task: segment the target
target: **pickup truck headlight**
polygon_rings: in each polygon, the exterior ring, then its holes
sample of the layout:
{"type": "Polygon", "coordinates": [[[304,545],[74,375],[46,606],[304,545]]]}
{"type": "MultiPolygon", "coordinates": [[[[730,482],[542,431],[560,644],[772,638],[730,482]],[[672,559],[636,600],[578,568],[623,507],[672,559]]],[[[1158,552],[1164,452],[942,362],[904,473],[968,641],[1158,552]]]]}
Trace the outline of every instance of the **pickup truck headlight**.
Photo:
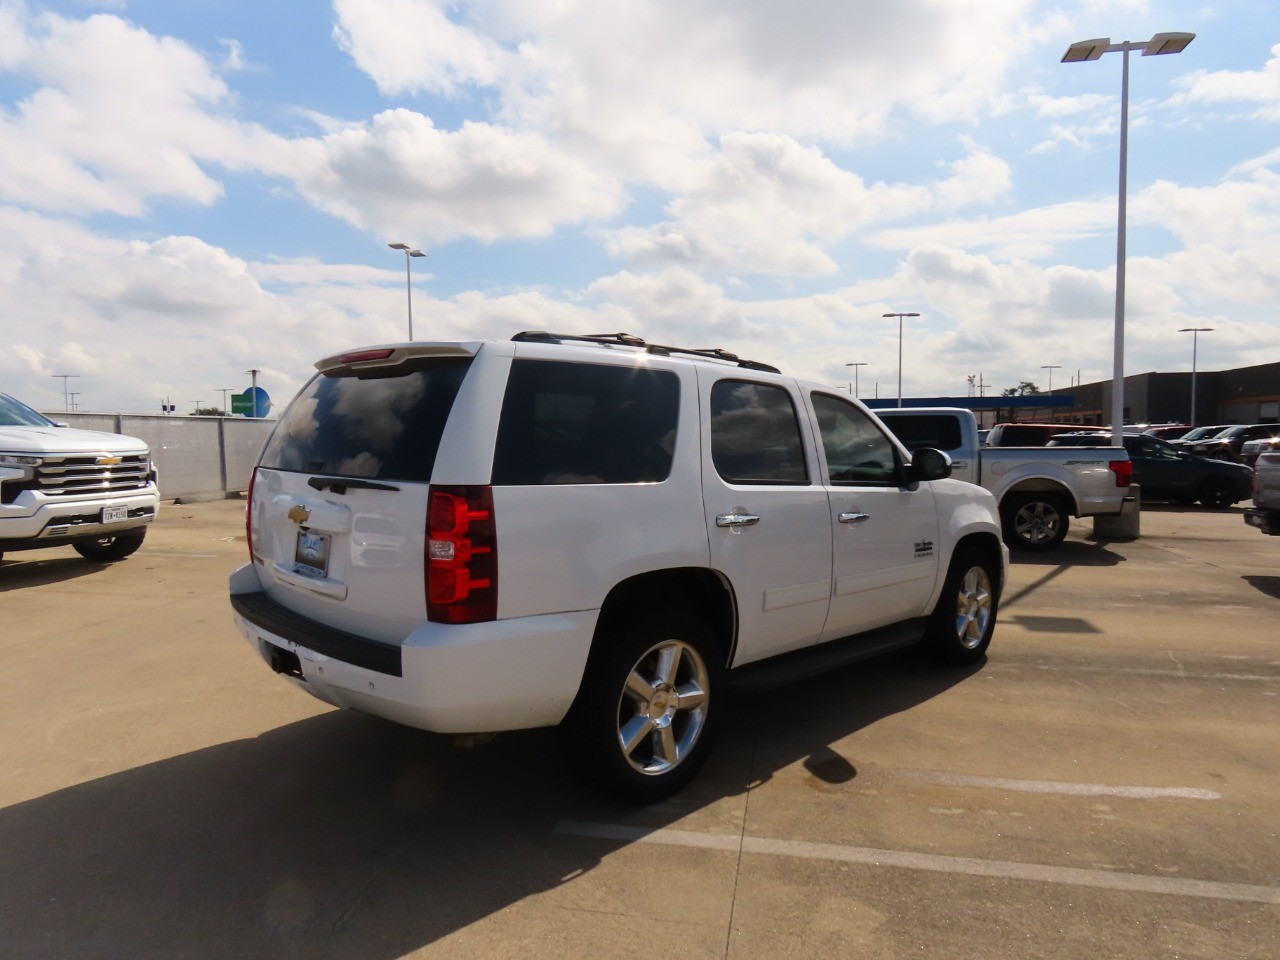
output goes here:
{"type": "Polygon", "coordinates": [[[0,503],[11,503],[21,491],[33,480],[36,468],[42,462],[39,457],[27,455],[0,454],[0,503]]]}

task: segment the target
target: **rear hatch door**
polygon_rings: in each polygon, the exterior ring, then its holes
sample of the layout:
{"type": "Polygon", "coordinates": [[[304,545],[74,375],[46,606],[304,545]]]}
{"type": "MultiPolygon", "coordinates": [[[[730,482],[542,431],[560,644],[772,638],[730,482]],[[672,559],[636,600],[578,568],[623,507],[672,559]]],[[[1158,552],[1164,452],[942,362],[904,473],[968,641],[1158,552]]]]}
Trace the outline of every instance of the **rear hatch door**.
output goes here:
{"type": "Polygon", "coordinates": [[[444,430],[479,345],[414,344],[352,353],[319,362],[320,373],[295,397],[266,444],[256,472],[250,505],[252,546],[265,591],[277,603],[320,622],[373,639],[397,643],[425,620],[424,557],[429,490],[444,430]]]}

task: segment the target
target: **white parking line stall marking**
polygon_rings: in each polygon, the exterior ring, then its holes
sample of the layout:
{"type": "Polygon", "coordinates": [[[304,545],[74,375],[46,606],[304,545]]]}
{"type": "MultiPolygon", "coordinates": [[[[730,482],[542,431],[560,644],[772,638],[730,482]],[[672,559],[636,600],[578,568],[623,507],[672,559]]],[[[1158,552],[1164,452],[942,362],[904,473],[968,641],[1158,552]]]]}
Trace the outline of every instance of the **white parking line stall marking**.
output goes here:
{"type": "Polygon", "coordinates": [[[1149,893],[1280,905],[1280,887],[1173,878],[1048,865],[936,855],[829,844],[662,829],[651,830],[625,825],[563,820],[554,828],[556,834],[618,841],[652,843],[768,855],[975,876],[1097,888],[1136,893],[1149,893]]]}
{"type": "Polygon", "coordinates": [[[901,769],[884,771],[888,776],[947,786],[988,788],[1018,792],[1093,797],[1104,796],[1135,799],[1171,799],[1216,800],[1223,799],[1221,794],[1207,789],[1184,787],[1163,788],[1052,781],[1028,780],[974,776],[935,771],[901,769]]]}

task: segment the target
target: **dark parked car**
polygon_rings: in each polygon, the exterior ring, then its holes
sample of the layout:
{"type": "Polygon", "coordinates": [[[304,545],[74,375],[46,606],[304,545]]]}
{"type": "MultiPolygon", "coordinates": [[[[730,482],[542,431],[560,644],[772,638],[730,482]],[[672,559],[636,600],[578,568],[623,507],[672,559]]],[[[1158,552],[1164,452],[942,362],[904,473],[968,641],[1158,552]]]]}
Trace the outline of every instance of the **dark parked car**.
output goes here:
{"type": "MultiPolygon", "coordinates": [[[[1201,458],[1179,450],[1168,442],[1143,434],[1128,434],[1123,437],[1123,443],[1133,465],[1133,482],[1139,485],[1143,500],[1169,500],[1188,504],[1198,500],[1207,507],[1224,508],[1251,497],[1252,471],[1244,465],[1201,458]]],[[[1060,434],[1050,442],[1049,446],[1092,446],[1099,442],[1100,436],[1096,433],[1060,434]]]]}
{"type": "Polygon", "coordinates": [[[1189,449],[1191,444],[1208,439],[1232,427],[1234,425],[1220,424],[1218,425],[1203,425],[1190,430],[1181,437],[1170,441],[1177,447],[1189,449]]]}
{"type": "Polygon", "coordinates": [[[1151,426],[1141,430],[1143,434],[1167,441],[1174,441],[1187,435],[1192,429],[1191,425],[1183,424],[1167,424],[1163,425],[1151,426]]]}
{"type": "Polygon", "coordinates": [[[1055,435],[1087,429],[1078,424],[1067,424],[1024,422],[1008,422],[995,425],[989,432],[985,440],[985,445],[990,446],[1017,447],[1044,447],[1055,435]]]}
{"type": "Polygon", "coordinates": [[[1243,444],[1248,441],[1274,438],[1280,435],[1280,423],[1261,424],[1232,426],[1207,439],[1195,441],[1189,445],[1190,452],[1205,458],[1240,462],[1243,444]]]}

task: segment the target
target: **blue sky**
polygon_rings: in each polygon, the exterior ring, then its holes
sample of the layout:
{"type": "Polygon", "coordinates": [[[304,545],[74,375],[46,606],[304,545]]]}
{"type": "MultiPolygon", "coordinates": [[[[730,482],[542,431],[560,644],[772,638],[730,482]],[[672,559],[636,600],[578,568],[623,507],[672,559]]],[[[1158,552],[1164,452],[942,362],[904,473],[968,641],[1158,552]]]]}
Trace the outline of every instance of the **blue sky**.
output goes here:
{"type": "Polygon", "coordinates": [[[1170,30],[1198,35],[1181,55],[1131,58],[1126,372],[1190,369],[1192,344],[1179,327],[1214,327],[1199,339],[1200,370],[1280,360],[1280,14],[1273,4],[1003,0],[651,2],[363,0],[190,3],[0,0],[0,389],[46,410],[62,410],[65,373],[82,409],[149,412],[170,396],[183,412],[247,385],[251,366],[278,404],[287,401],[325,354],[406,336],[404,259],[385,244],[401,240],[429,252],[413,263],[414,329],[418,339],[505,338],[522,329],[631,332],[661,343],[724,347],[818,381],[844,385],[855,361],[863,395],[897,389],[897,325],[880,314],[908,310],[903,381],[907,395],[963,394],[975,374],[994,392],[1025,380],[1057,386],[1111,376],[1121,54],[1082,64],[1059,63],[1070,42],[1097,37],[1141,41],[1170,30]]]}

